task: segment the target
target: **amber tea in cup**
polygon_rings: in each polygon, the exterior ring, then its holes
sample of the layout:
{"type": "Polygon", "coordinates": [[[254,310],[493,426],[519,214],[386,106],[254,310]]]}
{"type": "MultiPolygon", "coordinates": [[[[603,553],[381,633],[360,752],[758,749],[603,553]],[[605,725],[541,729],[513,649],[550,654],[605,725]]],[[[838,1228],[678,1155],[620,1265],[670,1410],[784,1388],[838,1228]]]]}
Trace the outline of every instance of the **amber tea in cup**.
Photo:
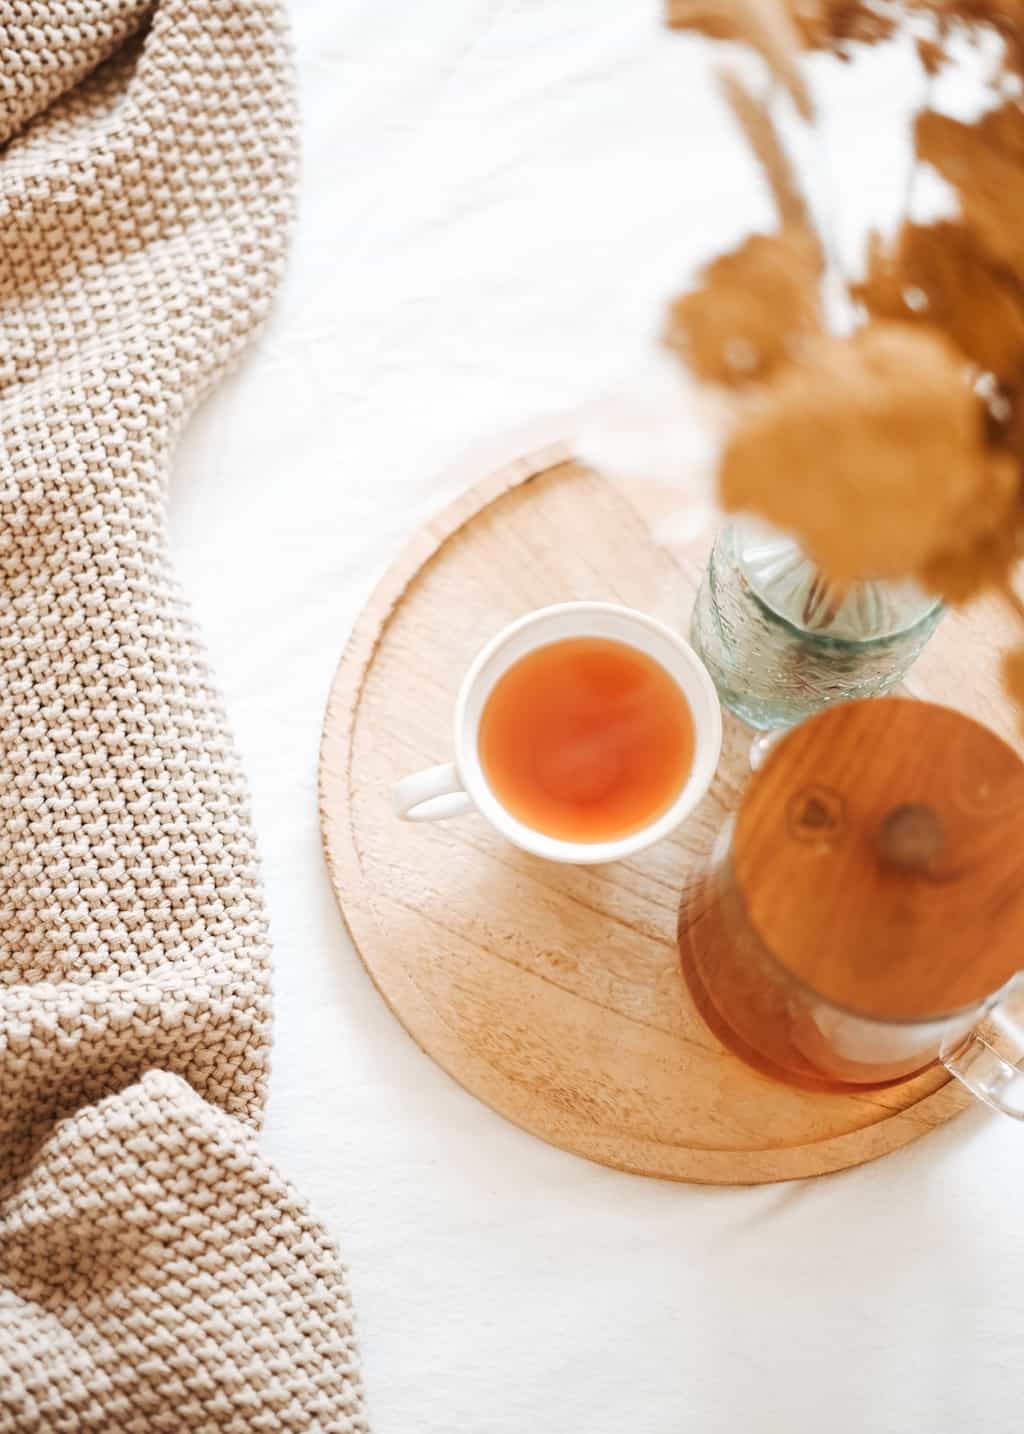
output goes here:
{"type": "Polygon", "coordinates": [[[497,633],[479,652],[462,679],[454,709],[454,759],[412,774],[393,785],[392,800],[396,814],[405,821],[426,822],[478,813],[517,847],[550,861],[591,866],[629,858],[670,835],[701,801],[714,777],[721,746],[721,714],[715,687],[697,656],[679,635],[650,615],[615,604],[585,601],[562,603],[526,614],[497,633]]]}
{"type": "Polygon", "coordinates": [[[553,837],[574,842],[610,841],[641,829],[668,810],[687,781],[694,757],[695,729],[689,706],[675,679],[653,657],[624,643],[599,637],[576,637],[552,643],[525,654],[498,679],[482,711],[478,740],[481,764],[491,789],[507,811],[529,827],[553,837]]]}

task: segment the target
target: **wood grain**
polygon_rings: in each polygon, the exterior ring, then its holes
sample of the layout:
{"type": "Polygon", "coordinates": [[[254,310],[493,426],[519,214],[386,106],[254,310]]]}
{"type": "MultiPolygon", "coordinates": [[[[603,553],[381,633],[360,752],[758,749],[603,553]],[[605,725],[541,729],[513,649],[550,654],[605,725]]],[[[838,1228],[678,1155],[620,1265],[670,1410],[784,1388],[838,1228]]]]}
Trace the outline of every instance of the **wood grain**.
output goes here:
{"type": "Polygon", "coordinates": [[[845,704],[818,714],[787,737],[751,781],[735,830],[731,862],[743,909],[758,939],[787,971],[836,1004],[866,1016],[895,1021],[931,1020],[967,1007],[998,991],[1024,963],[1024,766],[1014,749],[988,728],[947,707],[893,697],[867,703],[845,704]]]}
{"type": "MultiPolygon", "coordinates": [[[[643,518],[614,487],[572,462],[557,444],[489,474],[419,534],[379,586],[357,624],[334,681],[326,713],[320,771],[322,827],[330,874],[353,940],[384,999],[421,1048],[473,1094],[523,1128],[580,1156],[633,1172],[695,1182],[752,1183],[818,1175],[876,1158],[930,1131],[969,1103],[965,1091],[936,1067],[897,1087],[847,1094],[818,1094],[778,1084],[726,1053],[696,1011],[681,979],[675,932],[680,890],[746,783],[748,731],[727,717],[721,769],[707,798],[678,835],[629,862],[593,869],[552,867],[508,845],[477,816],[429,826],[401,824],[392,816],[388,791],[396,778],[450,756],[452,705],[461,676],[474,653],[499,626],[535,607],[565,599],[615,599],[682,624],[704,557],[698,549],[676,561],[652,542],[643,518]]],[[[986,610],[945,621],[912,681],[922,695],[955,702],[1004,731],[1012,724],[996,684],[1001,614],[986,610]]]]}

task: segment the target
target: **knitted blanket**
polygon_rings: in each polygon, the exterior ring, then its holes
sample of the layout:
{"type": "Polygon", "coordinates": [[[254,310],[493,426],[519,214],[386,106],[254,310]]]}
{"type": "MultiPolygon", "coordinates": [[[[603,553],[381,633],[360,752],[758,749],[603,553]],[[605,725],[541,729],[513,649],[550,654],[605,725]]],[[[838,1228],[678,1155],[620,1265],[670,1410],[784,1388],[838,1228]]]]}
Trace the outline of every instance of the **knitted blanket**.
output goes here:
{"type": "Polygon", "coordinates": [[[163,502],[175,439],[192,408],[239,353],[268,309],[291,224],[296,144],[288,48],[273,0],[0,0],[0,1137],[0,1431],[366,1430],[346,1279],[335,1249],[294,1192],[261,1156],[255,1139],[266,1091],[269,1035],[269,956],[265,915],[243,781],[204,654],[168,558],[163,502]]]}

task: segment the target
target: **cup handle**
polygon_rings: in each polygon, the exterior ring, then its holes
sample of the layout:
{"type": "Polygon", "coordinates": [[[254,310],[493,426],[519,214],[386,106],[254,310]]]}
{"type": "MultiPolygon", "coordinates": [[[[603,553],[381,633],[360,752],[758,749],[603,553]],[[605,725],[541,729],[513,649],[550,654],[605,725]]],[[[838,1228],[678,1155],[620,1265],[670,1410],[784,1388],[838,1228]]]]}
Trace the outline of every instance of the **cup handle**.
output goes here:
{"type": "Polygon", "coordinates": [[[418,772],[396,783],[392,790],[392,800],[396,815],[404,821],[425,821],[455,817],[470,811],[474,805],[463,788],[455,764],[445,763],[418,772]]]}
{"type": "Polygon", "coordinates": [[[982,1022],[941,1053],[942,1062],[976,1097],[995,1109],[1018,1120],[1024,1120],[1024,976],[1019,975],[1010,982],[999,1000],[987,1012],[982,1022]]]}

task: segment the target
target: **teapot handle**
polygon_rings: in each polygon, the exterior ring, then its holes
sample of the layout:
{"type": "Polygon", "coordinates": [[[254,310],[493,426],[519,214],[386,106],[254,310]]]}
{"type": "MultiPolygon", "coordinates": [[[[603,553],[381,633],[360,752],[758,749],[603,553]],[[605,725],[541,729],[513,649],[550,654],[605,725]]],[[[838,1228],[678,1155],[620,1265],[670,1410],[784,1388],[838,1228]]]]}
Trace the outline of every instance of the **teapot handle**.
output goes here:
{"type": "Polygon", "coordinates": [[[976,1026],[940,1052],[944,1064],[976,1097],[993,1108],[1018,1120],[1024,1120],[1024,973],[1015,976],[976,1026]]]}

